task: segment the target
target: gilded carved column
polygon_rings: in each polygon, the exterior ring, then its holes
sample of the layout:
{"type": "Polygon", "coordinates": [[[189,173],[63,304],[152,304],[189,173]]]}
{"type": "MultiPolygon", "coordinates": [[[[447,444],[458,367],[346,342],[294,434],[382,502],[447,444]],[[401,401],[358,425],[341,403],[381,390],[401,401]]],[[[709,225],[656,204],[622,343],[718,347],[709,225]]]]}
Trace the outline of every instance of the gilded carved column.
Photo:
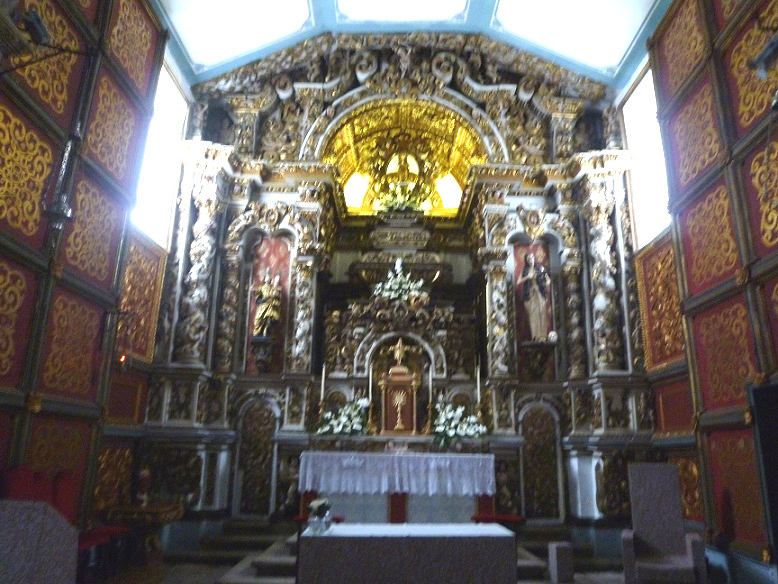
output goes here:
{"type": "Polygon", "coordinates": [[[488,369],[489,377],[509,377],[511,369],[511,344],[512,336],[509,321],[507,272],[506,268],[507,252],[506,248],[482,248],[479,252],[479,257],[486,275],[486,325],[488,369]]]}
{"type": "Polygon", "coordinates": [[[300,201],[296,205],[292,220],[297,234],[297,255],[292,264],[293,273],[290,299],[293,335],[287,345],[286,359],[288,371],[298,373],[311,373],[312,340],[314,329],[314,300],[316,296],[316,275],[322,264],[326,260],[324,252],[319,242],[323,207],[320,200],[325,195],[321,184],[307,184],[300,187],[300,201]]]}
{"type": "Polygon", "coordinates": [[[612,216],[615,206],[613,183],[614,177],[606,173],[587,177],[585,185],[587,198],[584,211],[588,223],[590,272],[591,287],[590,294],[592,317],[592,337],[593,367],[595,371],[620,370],[624,365],[624,346],[621,331],[619,291],[616,278],[617,274],[616,255],[614,248],[615,234],[612,221],[612,216]]]}
{"type": "Polygon", "coordinates": [[[562,238],[564,246],[561,254],[562,260],[562,278],[564,289],[564,309],[567,350],[568,379],[581,379],[587,376],[585,319],[581,277],[582,262],[578,232],[579,222],[579,208],[573,198],[574,184],[557,184],[557,189],[561,195],[561,201],[558,208],[559,215],[550,225],[562,238]]]}
{"type": "Polygon", "coordinates": [[[205,158],[195,163],[193,172],[192,191],[191,195],[195,219],[192,228],[192,238],[189,245],[188,258],[189,268],[183,282],[185,290],[178,317],[175,342],[175,356],[178,361],[188,363],[206,363],[206,344],[209,325],[208,317],[211,300],[211,281],[214,270],[214,261],[216,250],[216,231],[219,214],[224,206],[220,199],[221,181],[220,175],[228,150],[209,147],[205,153],[205,158]]]}
{"type": "Polygon", "coordinates": [[[548,109],[551,114],[551,126],[553,138],[553,157],[555,161],[567,159],[574,153],[575,147],[574,141],[575,127],[583,107],[583,100],[554,97],[546,97],[543,102],[544,107],[548,109]]]}

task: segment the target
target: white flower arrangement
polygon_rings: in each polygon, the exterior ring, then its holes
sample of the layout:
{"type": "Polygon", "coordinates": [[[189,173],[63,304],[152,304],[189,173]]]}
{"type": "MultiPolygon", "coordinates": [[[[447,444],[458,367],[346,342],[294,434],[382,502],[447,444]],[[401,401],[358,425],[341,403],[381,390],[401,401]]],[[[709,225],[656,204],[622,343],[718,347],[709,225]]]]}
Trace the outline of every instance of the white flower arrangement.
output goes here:
{"type": "Polygon", "coordinates": [[[316,498],[309,504],[309,508],[311,515],[318,517],[323,518],[326,514],[331,508],[331,504],[329,500],[325,498],[316,498]]]}
{"type": "Polygon", "coordinates": [[[366,411],[370,403],[367,398],[362,398],[357,400],[348,402],[335,412],[329,411],[324,412],[322,422],[316,431],[316,434],[351,435],[364,434],[366,427],[366,411]]]}
{"type": "Polygon", "coordinates": [[[485,425],[479,423],[477,417],[473,415],[464,416],[464,406],[459,406],[455,408],[449,403],[445,403],[440,400],[435,405],[437,414],[434,424],[435,442],[442,448],[466,438],[477,438],[487,434],[487,429],[485,425]]]}
{"type": "Polygon", "coordinates": [[[423,279],[415,281],[411,279],[410,273],[405,273],[402,268],[402,259],[398,257],[393,270],[388,272],[386,281],[376,285],[374,289],[374,294],[389,300],[406,300],[412,295],[423,297],[428,294],[421,289],[424,283],[423,279]]]}

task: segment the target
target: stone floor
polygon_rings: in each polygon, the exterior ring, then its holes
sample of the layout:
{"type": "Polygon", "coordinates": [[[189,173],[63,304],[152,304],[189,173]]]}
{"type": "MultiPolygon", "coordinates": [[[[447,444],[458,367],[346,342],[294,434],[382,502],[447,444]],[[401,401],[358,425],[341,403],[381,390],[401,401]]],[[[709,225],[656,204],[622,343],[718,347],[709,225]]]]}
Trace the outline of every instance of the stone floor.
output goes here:
{"type": "MultiPolygon", "coordinates": [[[[147,566],[128,569],[118,576],[101,581],[101,584],[215,584],[221,576],[228,572],[231,566],[216,566],[184,563],[166,564],[159,562],[151,562],[147,566]]],[[[623,577],[621,573],[604,572],[600,573],[589,573],[575,574],[575,584],[623,584],[623,577]]],[[[516,584],[549,584],[544,580],[521,580],[516,584]]]]}

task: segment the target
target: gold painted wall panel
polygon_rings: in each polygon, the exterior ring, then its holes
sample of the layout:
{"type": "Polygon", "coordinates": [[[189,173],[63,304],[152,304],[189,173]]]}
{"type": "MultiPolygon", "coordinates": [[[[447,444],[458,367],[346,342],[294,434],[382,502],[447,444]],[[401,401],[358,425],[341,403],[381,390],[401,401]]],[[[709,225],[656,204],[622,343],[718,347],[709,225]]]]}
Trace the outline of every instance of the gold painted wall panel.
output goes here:
{"type": "Polygon", "coordinates": [[[93,498],[93,510],[98,513],[119,505],[132,505],[131,495],[133,479],[132,475],[134,460],[132,448],[128,447],[106,447],[101,450],[98,459],[98,466],[93,498]]]}
{"type": "Polygon", "coordinates": [[[756,152],[750,160],[746,159],[746,166],[743,170],[747,181],[746,188],[753,235],[759,255],[766,255],[772,252],[778,245],[778,208],[776,201],[778,190],[778,174],[775,170],[778,165],[778,140],[773,140],[767,148],[759,144],[756,152]]]}
{"type": "Polygon", "coordinates": [[[114,82],[104,75],[99,79],[97,87],[94,108],[96,110],[89,129],[86,142],[87,150],[114,176],[122,182],[126,179],[130,162],[131,149],[134,145],[136,122],[135,114],[129,103],[114,82]]]}
{"type": "Polygon", "coordinates": [[[709,410],[744,404],[746,399],[745,388],[747,383],[753,380],[756,370],[751,330],[746,305],[741,301],[723,303],[694,318],[694,329],[697,346],[697,356],[700,375],[700,388],[705,408],[709,410]]]}
{"type": "Polygon", "coordinates": [[[677,184],[682,188],[686,187],[705,170],[715,162],[723,151],[723,147],[715,115],[713,88],[708,81],[688,100],[671,122],[670,126],[675,154],[677,184]]]}
{"type": "Polygon", "coordinates": [[[52,169],[52,149],[40,136],[37,132],[31,129],[8,109],[0,103],[0,194],[0,219],[6,222],[14,230],[25,236],[35,236],[40,229],[40,197],[52,169]]]}
{"type": "Polygon", "coordinates": [[[13,269],[7,262],[0,261],[0,377],[6,376],[13,368],[17,354],[16,338],[17,328],[17,319],[27,291],[27,283],[24,274],[20,271],[13,269]]]}
{"type": "Polygon", "coordinates": [[[66,238],[64,250],[66,263],[82,271],[101,283],[107,282],[112,275],[115,262],[112,252],[113,244],[116,239],[120,212],[119,206],[100,191],[95,185],[85,178],[81,178],[75,186],[75,218],[72,229],[66,238]]]}
{"type": "Polygon", "coordinates": [[[758,12],[758,21],[755,17],[738,36],[731,48],[727,49],[724,60],[730,89],[733,97],[732,111],[735,117],[738,133],[742,135],[764,116],[770,106],[775,91],[778,87],[778,69],[771,67],[767,68],[767,78],[763,80],[758,77],[757,71],[749,66],[772,36],[771,30],[778,27],[778,0],[772,0],[763,11],[758,12]]]}
{"type": "Polygon", "coordinates": [[[670,363],[685,359],[685,344],[682,325],[680,298],[676,276],[676,266],[671,234],[668,230],[662,237],[637,254],[635,262],[644,344],[646,369],[650,372],[670,363]]]}
{"type": "Polygon", "coordinates": [[[687,276],[690,293],[696,293],[729,275],[733,274],[738,262],[738,252],[733,227],[733,215],[727,189],[724,185],[719,185],[687,211],[681,221],[684,228],[684,253],[687,260],[687,276]]]}
{"type": "Polygon", "coordinates": [[[44,388],[51,392],[82,398],[87,398],[94,394],[93,364],[98,345],[100,328],[100,312],[95,308],[87,305],[77,298],[61,294],[55,295],[48,326],[49,331],[48,352],[42,367],[42,380],[44,388]]]}
{"type": "MultiPolygon", "coordinates": [[[[17,70],[18,74],[35,94],[57,115],[64,114],[68,106],[71,110],[75,97],[69,94],[70,81],[77,61],[76,54],[62,53],[36,63],[28,65],[17,70]]],[[[25,0],[22,4],[24,11],[35,10],[40,16],[51,36],[51,44],[74,51],[84,50],[74,28],[57,8],[52,0],[25,0]]],[[[26,55],[12,58],[13,66],[23,65],[53,53],[50,48],[39,48],[26,55]]]]}
{"type": "Polygon", "coordinates": [[[117,349],[122,350],[132,357],[148,363],[153,359],[155,338],[167,252],[133,229],[131,236],[127,261],[122,286],[121,310],[125,315],[120,321],[117,333],[117,349]]]}
{"type": "Polygon", "coordinates": [[[148,62],[151,51],[154,32],[150,23],[141,6],[133,0],[118,0],[118,13],[115,23],[108,36],[108,47],[139,89],[145,92],[147,84],[147,75],[148,62]]]}
{"type": "Polygon", "coordinates": [[[704,32],[697,2],[696,0],[686,0],[680,7],[658,43],[661,58],[662,76],[665,83],[665,97],[668,98],[675,94],[697,64],[699,64],[705,52],[705,41],[704,32]]]}

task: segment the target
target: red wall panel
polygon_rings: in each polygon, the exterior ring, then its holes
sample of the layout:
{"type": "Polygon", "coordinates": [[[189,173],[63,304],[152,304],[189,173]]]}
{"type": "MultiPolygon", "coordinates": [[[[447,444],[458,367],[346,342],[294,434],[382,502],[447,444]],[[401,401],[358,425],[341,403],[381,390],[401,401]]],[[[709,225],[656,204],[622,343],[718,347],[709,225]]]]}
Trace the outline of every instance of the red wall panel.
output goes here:
{"type": "Polygon", "coordinates": [[[72,206],[74,213],[74,220],[66,225],[60,259],[63,264],[87,280],[108,291],[112,289],[117,266],[119,246],[124,227],[127,212],[121,202],[110,194],[99,182],[81,171],[76,174],[72,206]]]}
{"type": "Polygon", "coordinates": [[[102,310],[77,296],[58,288],[54,293],[45,342],[40,377],[40,387],[42,392],[82,400],[93,401],[96,395],[100,358],[100,347],[104,320],[102,310]]]}
{"type": "Polygon", "coordinates": [[[655,408],[657,416],[656,425],[656,432],[663,433],[691,432],[694,418],[694,410],[691,389],[688,380],[681,380],[653,387],[655,399],[655,408]]]}
{"type": "Polygon", "coordinates": [[[697,294],[734,276],[740,264],[734,228],[734,215],[728,189],[724,180],[720,180],[693,201],[679,216],[682,236],[682,249],[688,290],[691,296],[697,294]]]}
{"type": "Polygon", "coordinates": [[[16,387],[21,380],[22,369],[25,362],[32,315],[35,304],[38,286],[38,279],[34,272],[0,255],[0,386],[16,387]]]}
{"type": "Polygon", "coordinates": [[[763,511],[754,444],[750,429],[732,431],[714,431],[708,435],[708,446],[718,527],[729,538],[761,544],[765,543],[766,538],[763,511]]]}
{"type": "Polygon", "coordinates": [[[748,316],[748,310],[744,298],[740,296],[718,304],[714,307],[695,316],[693,320],[693,328],[701,394],[705,409],[712,410],[746,403],[746,384],[753,380],[757,371],[752,326],[748,316]]]}

